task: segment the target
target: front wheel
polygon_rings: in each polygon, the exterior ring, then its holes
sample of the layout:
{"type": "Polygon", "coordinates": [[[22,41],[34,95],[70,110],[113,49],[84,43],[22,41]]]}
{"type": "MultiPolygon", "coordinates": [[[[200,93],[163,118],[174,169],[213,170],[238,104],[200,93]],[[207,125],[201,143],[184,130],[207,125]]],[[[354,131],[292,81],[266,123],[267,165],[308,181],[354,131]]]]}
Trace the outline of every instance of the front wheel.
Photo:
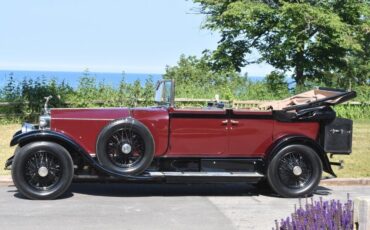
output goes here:
{"type": "Polygon", "coordinates": [[[303,145],[290,145],[282,149],[274,156],[269,165],[267,173],[268,181],[272,189],[280,195],[284,197],[300,197],[311,194],[318,185],[320,181],[322,173],[322,163],[317,153],[310,147],[303,145]]]}
{"type": "Polygon", "coordinates": [[[30,199],[54,199],[62,195],[69,187],[72,181],[74,172],[72,158],[65,148],[53,142],[35,142],[26,145],[19,149],[15,155],[12,167],[12,179],[19,192],[24,196],[30,199]]]}

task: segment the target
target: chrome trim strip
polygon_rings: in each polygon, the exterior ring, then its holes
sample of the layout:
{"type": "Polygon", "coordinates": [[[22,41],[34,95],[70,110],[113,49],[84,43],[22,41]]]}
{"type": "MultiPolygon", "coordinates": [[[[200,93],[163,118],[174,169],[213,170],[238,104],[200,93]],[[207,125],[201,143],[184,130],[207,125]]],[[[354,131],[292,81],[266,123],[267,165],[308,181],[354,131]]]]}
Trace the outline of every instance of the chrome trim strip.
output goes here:
{"type": "Polygon", "coordinates": [[[81,120],[96,121],[112,121],[116,119],[105,119],[101,118],[103,119],[91,118],[52,118],[52,120],[81,120]]]}
{"type": "Polygon", "coordinates": [[[264,177],[264,175],[257,172],[150,172],[148,173],[152,176],[171,176],[196,177],[260,177],[260,178],[264,177]]]}
{"type": "Polygon", "coordinates": [[[88,108],[53,108],[50,110],[57,110],[55,111],[60,110],[117,110],[128,109],[128,107],[90,107],[88,108]]]}

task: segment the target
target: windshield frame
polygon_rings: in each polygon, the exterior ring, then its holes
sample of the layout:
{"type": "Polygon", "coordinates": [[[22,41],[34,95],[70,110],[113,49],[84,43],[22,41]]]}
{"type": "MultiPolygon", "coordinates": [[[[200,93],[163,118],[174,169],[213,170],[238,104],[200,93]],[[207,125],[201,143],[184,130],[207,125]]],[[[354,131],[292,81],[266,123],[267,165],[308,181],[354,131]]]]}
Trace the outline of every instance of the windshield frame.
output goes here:
{"type": "Polygon", "coordinates": [[[175,103],[174,96],[175,98],[175,87],[174,80],[170,79],[169,80],[165,79],[167,80],[162,80],[158,81],[156,86],[155,91],[154,99],[155,103],[156,103],[161,106],[174,107],[175,103]],[[166,95],[167,92],[170,95],[166,95]],[[162,95],[158,96],[160,92],[160,94],[162,95]],[[160,98],[162,100],[157,100],[160,98]],[[164,99],[168,98],[167,99],[167,100],[164,99]]]}

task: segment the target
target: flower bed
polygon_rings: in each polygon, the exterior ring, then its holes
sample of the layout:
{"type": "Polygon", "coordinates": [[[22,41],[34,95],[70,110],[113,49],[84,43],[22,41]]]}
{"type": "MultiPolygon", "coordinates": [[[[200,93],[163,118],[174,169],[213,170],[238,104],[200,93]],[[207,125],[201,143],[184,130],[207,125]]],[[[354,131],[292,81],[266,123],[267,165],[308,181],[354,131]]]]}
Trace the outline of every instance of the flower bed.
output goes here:
{"type": "Polygon", "coordinates": [[[275,222],[276,226],[272,229],[295,230],[304,230],[319,229],[336,230],[341,229],[345,230],[349,229],[353,229],[353,203],[348,197],[346,203],[342,203],[341,201],[337,200],[323,201],[321,196],[319,201],[314,201],[312,197],[310,203],[306,197],[306,203],[304,208],[301,203],[301,198],[299,201],[299,208],[295,207],[295,212],[291,216],[281,220],[280,222],[276,220],[275,222]]]}

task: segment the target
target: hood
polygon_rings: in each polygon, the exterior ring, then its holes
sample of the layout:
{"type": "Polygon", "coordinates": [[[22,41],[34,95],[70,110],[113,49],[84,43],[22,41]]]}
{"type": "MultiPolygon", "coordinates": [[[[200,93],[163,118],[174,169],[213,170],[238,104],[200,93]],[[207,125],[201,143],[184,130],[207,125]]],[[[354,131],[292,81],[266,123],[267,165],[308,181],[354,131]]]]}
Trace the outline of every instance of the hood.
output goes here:
{"type": "Polygon", "coordinates": [[[129,108],[72,108],[70,109],[51,109],[51,118],[54,119],[76,119],[76,120],[80,119],[89,120],[89,119],[96,120],[113,120],[130,116],[130,112],[131,113],[129,108]]]}

